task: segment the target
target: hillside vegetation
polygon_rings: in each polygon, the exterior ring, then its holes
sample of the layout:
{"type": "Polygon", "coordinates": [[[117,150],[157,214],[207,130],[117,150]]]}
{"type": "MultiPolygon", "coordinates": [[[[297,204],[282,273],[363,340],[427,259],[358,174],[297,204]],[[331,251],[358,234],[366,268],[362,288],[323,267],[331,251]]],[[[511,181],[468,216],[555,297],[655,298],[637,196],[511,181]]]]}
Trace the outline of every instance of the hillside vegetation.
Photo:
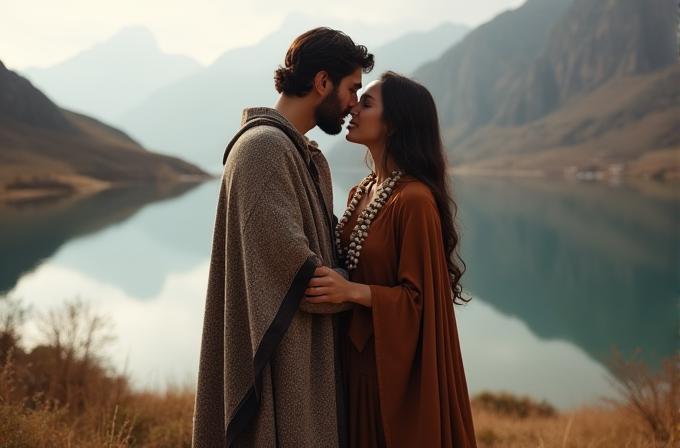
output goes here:
{"type": "Polygon", "coordinates": [[[146,150],[124,133],[92,118],[61,109],[25,79],[8,69],[0,62],[0,174],[0,197],[18,198],[46,194],[64,194],[76,191],[103,189],[115,184],[167,181],[173,182],[207,177],[202,170],[177,158],[153,153],[146,150]]]}

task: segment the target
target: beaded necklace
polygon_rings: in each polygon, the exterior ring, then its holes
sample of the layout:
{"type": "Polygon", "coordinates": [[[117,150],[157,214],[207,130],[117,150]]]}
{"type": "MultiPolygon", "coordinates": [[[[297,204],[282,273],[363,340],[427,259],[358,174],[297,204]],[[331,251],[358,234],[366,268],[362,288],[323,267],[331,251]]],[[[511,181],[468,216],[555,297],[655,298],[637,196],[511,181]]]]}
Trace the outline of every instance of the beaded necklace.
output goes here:
{"type": "Polygon", "coordinates": [[[357,187],[353,196],[347,208],[335,229],[336,247],[340,258],[345,260],[347,270],[350,271],[357,267],[363,243],[368,234],[371,223],[392,194],[394,186],[403,174],[403,170],[392,172],[392,176],[388,178],[377,187],[375,195],[373,199],[358,217],[357,222],[350,236],[350,243],[349,247],[342,247],[341,240],[341,234],[350,217],[355,210],[363,195],[369,191],[371,185],[376,181],[377,175],[374,173],[369,174],[357,187]]]}

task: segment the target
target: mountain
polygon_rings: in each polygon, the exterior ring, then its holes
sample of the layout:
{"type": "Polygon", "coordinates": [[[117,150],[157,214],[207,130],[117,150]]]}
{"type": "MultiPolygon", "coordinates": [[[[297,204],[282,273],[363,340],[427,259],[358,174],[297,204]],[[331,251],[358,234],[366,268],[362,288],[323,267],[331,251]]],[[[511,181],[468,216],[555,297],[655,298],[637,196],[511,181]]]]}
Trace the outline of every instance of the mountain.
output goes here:
{"type": "Polygon", "coordinates": [[[623,174],[652,177],[677,177],[680,137],[677,127],[680,99],[680,69],[670,66],[654,73],[612,79],[596,89],[571,100],[558,109],[540,118],[519,126],[503,126],[492,124],[477,129],[468,137],[453,146],[453,160],[461,164],[459,171],[495,172],[504,171],[547,172],[559,175],[571,172],[623,174]]]}
{"type": "MultiPolygon", "coordinates": [[[[564,174],[619,175],[677,177],[680,137],[676,129],[680,96],[676,46],[677,6],[670,0],[637,1],[633,0],[530,0],[518,9],[504,13],[476,29],[436,60],[420,67],[413,75],[429,88],[438,104],[444,141],[449,150],[450,160],[459,172],[494,174],[515,172],[564,174]]],[[[349,160],[333,150],[329,156],[337,166],[359,166],[358,156],[349,160]]]]}
{"type": "Polygon", "coordinates": [[[437,101],[442,126],[455,137],[487,123],[491,120],[515,79],[526,72],[526,68],[535,60],[548,38],[550,29],[573,0],[529,0],[522,7],[501,14],[489,22],[477,28],[457,45],[452,47],[438,60],[421,66],[414,75],[429,88],[437,101]]]}
{"type": "MultiPolygon", "coordinates": [[[[223,54],[213,65],[197,74],[158,91],[125,115],[116,123],[147,146],[194,161],[204,167],[219,170],[221,166],[222,151],[239,126],[242,109],[250,106],[273,105],[278,97],[273,84],[273,74],[276,67],[282,62],[288,47],[295,37],[307,30],[319,25],[316,21],[297,14],[287,19],[280,29],[252,47],[234,49],[223,54]]],[[[392,69],[407,71],[429,60],[435,59],[450,45],[460,39],[468,29],[458,25],[446,24],[425,33],[414,33],[373,50],[378,63],[377,70],[392,69]]],[[[364,44],[369,35],[379,35],[381,30],[366,27],[355,29],[353,24],[327,24],[348,32],[356,42],[364,44]]],[[[316,139],[322,148],[328,147],[340,137],[327,137],[319,131],[311,131],[310,137],[316,139]]],[[[372,79],[367,75],[365,83],[372,79]]]]}
{"type": "Polygon", "coordinates": [[[388,70],[407,75],[411,74],[419,67],[425,63],[435,60],[442,56],[444,52],[470,32],[470,28],[466,26],[452,23],[444,23],[426,32],[414,32],[406,34],[377,48],[373,52],[375,56],[375,66],[373,71],[364,77],[364,85],[373,80],[378,78],[381,73],[388,70]]]}
{"type": "Polygon", "coordinates": [[[123,29],[107,41],[81,53],[55,66],[46,69],[30,68],[21,72],[24,75],[62,107],[90,115],[105,121],[114,122],[122,114],[136,105],[154,91],[196,73],[204,67],[189,57],[163,53],[158,47],[154,37],[147,29],[140,27],[130,27],[123,29]]]}
{"type": "Polygon", "coordinates": [[[671,0],[654,0],[646,4],[635,0],[595,1],[576,0],[554,25],[543,48],[526,72],[516,80],[510,93],[494,116],[494,122],[501,125],[516,125],[525,123],[541,117],[565,104],[573,97],[583,93],[591,92],[612,79],[655,72],[671,65],[677,60],[677,50],[674,38],[678,20],[671,14],[675,6],[671,0]]]}
{"type": "MultiPolygon", "coordinates": [[[[469,33],[459,42],[455,42],[436,60],[423,63],[412,75],[429,88],[437,103],[443,132],[448,136],[445,142],[451,144],[452,137],[488,122],[493,115],[496,106],[507,90],[507,81],[523,71],[538,54],[552,24],[569,5],[572,0],[530,0],[518,9],[504,12],[469,33]]],[[[331,167],[363,167],[365,149],[342,141],[329,154],[331,167]]]]}
{"type": "Polygon", "coordinates": [[[448,143],[454,148],[453,157],[475,169],[530,170],[561,172],[568,170],[602,172],[623,170],[626,174],[662,177],[677,177],[680,136],[676,129],[680,103],[680,80],[675,43],[676,23],[673,16],[676,6],[671,0],[657,0],[641,4],[635,0],[597,1],[575,0],[555,23],[542,50],[524,72],[508,83],[507,93],[497,105],[494,115],[488,122],[468,134],[449,135],[448,143]]]}
{"type": "Polygon", "coordinates": [[[148,152],[123,132],[89,117],[60,109],[26,79],[9,70],[0,61],[0,172],[0,196],[14,196],[49,191],[53,193],[65,193],[81,189],[103,188],[114,183],[124,183],[158,181],[177,181],[186,176],[206,176],[202,170],[179,159],[148,152]]]}
{"type": "MultiPolygon", "coordinates": [[[[502,70],[490,87],[490,96],[484,93],[479,78],[489,68],[472,56],[482,50],[473,46],[472,38],[479,40],[483,48],[491,47],[493,41],[482,36],[470,36],[436,62],[422,67],[417,73],[439,100],[446,142],[452,149],[453,163],[468,164],[477,169],[563,171],[567,169],[594,171],[606,171],[620,165],[634,166],[640,157],[652,150],[666,151],[680,144],[680,138],[674,130],[678,102],[676,62],[674,4],[669,0],[657,0],[641,3],[634,0],[573,0],[553,21],[549,27],[541,26],[531,32],[540,44],[530,55],[522,48],[524,70],[502,70]],[[476,102],[485,106],[467,114],[462,107],[476,102]],[[469,81],[456,83],[464,72],[475,74],[469,81]],[[440,74],[451,71],[447,79],[440,74]]],[[[513,13],[529,15],[530,8],[547,7],[556,2],[547,0],[532,0],[513,13]]],[[[517,48],[509,48],[505,60],[516,59],[517,48]]],[[[640,174],[663,175],[656,170],[640,174]]],[[[672,164],[664,172],[675,170],[672,164]]]]}

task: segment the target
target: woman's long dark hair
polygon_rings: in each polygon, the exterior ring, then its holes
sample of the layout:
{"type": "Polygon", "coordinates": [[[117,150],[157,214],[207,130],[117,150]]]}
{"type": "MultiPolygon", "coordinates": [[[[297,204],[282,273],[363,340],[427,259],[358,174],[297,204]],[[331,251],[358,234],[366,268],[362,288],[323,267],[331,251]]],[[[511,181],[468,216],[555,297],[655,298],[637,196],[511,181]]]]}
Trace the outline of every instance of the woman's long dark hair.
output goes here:
{"type": "Polygon", "coordinates": [[[459,234],[456,223],[457,206],[452,196],[446,170],[447,164],[444,146],[442,141],[437,110],[433,97],[424,86],[404,76],[388,71],[380,76],[383,107],[382,117],[389,130],[382,162],[387,172],[387,161],[389,157],[401,170],[428,186],[434,196],[441,220],[442,235],[454,302],[459,303],[470,301],[463,297],[460,279],[466,267],[459,254],[459,234]]]}

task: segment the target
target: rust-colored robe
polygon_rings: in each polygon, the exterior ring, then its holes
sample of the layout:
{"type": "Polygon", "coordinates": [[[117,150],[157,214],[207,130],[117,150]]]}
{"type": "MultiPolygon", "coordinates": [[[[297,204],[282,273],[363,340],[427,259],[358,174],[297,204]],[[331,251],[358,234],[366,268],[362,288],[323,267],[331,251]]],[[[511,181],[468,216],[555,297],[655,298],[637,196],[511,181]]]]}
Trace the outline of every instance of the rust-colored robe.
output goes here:
{"type": "MultiPolygon", "coordinates": [[[[427,187],[410,176],[403,176],[392,195],[372,223],[362,249],[358,266],[350,275],[352,281],[371,285],[372,309],[357,305],[353,311],[345,346],[345,356],[350,432],[350,446],[361,448],[385,445],[392,448],[435,447],[471,448],[476,446],[468,393],[461,355],[441,231],[440,218],[433,195],[427,187]],[[377,424],[371,422],[370,415],[380,415],[377,424]],[[380,432],[380,423],[384,432],[384,441],[380,432]],[[369,375],[372,368],[376,370],[374,376],[369,375]],[[371,382],[377,383],[378,394],[371,382]]],[[[343,247],[349,242],[349,236],[359,214],[358,209],[346,224],[342,237],[343,247]]]]}

